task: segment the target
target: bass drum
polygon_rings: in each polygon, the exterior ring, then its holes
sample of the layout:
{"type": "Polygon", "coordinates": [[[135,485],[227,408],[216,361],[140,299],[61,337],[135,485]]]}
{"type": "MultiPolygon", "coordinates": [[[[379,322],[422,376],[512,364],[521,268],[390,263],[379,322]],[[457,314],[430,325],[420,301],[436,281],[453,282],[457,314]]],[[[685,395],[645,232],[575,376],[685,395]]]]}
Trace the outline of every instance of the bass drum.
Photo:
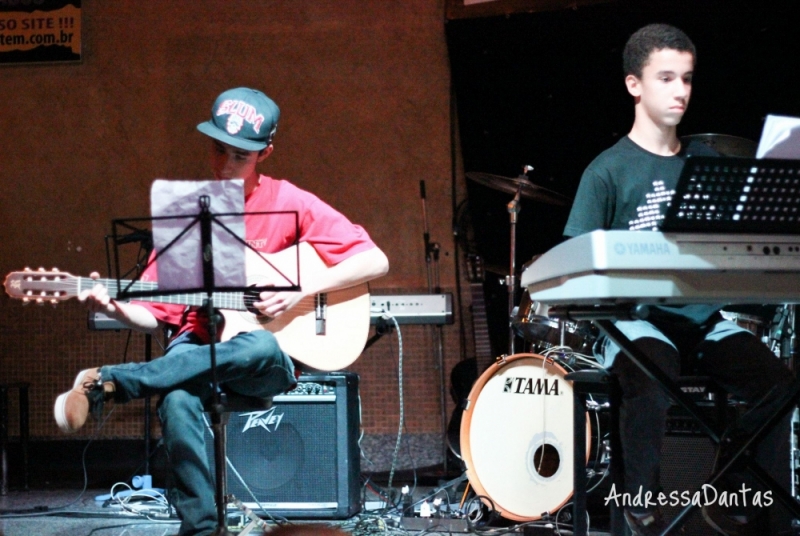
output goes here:
{"type": "MultiPolygon", "coordinates": [[[[567,370],[537,354],[515,354],[492,365],[481,375],[472,388],[462,419],[460,442],[469,482],[486,505],[493,508],[504,518],[522,522],[540,520],[546,512],[554,514],[568,502],[573,492],[573,391],[571,383],[564,378],[567,370]]],[[[587,413],[586,460],[590,459],[591,429],[587,413]]]]}

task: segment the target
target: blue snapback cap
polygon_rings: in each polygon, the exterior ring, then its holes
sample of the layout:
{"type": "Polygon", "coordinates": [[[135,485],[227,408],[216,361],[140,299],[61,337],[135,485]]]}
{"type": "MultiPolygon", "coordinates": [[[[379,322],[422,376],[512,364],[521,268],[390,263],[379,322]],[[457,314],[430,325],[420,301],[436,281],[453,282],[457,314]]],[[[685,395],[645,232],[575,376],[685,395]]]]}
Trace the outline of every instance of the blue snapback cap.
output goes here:
{"type": "Polygon", "coordinates": [[[228,90],[219,95],[213,105],[211,119],[196,126],[199,131],[222,142],[238,148],[250,151],[259,151],[268,146],[271,142],[277,127],[280,111],[276,103],[260,91],[242,87],[228,90]]]}

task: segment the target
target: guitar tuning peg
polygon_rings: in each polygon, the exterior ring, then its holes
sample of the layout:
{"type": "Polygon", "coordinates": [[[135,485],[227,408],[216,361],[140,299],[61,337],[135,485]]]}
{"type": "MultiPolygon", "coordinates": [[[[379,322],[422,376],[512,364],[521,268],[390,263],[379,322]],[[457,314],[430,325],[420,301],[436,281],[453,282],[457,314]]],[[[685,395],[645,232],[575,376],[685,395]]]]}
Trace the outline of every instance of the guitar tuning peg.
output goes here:
{"type": "Polygon", "coordinates": [[[39,267],[38,270],[38,272],[43,272],[47,271],[42,267],[39,267]]]}
{"type": "Polygon", "coordinates": [[[49,303],[55,307],[58,303],[58,300],[56,299],[51,299],[49,303]]]}
{"type": "Polygon", "coordinates": [[[43,305],[44,303],[44,299],[42,298],[37,298],[36,300],[36,304],[39,305],[43,305]]]}
{"type": "Polygon", "coordinates": [[[32,271],[30,267],[26,267],[22,270],[25,272],[30,272],[32,271]]]}
{"type": "Polygon", "coordinates": [[[25,297],[23,298],[22,299],[23,305],[28,305],[30,302],[30,298],[26,297],[25,297]]]}
{"type": "Polygon", "coordinates": [[[58,273],[59,271],[60,270],[56,267],[54,267],[50,270],[53,272],[58,273]]]}

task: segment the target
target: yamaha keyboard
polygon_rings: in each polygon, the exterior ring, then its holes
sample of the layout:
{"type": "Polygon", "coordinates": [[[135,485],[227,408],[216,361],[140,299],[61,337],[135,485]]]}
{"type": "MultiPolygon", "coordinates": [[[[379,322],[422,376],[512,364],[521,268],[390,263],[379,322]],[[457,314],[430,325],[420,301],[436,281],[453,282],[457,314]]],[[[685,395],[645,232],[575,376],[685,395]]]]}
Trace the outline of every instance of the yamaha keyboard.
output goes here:
{"type": "Polygon", "coordinates": [[[788,235],[666,233],[651,231],[594,231],[565,241],[540,256],[524,270],[521,276],[521,285],[527,289],[531,299],[546,305],[601,305],[623,303],[677,304],[706,303],[800,303],[800,236],[788,235]]]}

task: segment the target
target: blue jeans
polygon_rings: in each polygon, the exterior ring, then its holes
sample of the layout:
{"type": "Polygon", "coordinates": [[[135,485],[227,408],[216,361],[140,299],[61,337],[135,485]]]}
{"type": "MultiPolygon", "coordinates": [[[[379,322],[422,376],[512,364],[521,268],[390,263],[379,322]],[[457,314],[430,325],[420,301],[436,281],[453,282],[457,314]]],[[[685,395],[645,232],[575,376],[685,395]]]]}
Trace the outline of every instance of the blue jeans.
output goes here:
{"type": "MultiPolygon", "coordinates": [[[[115,401],[120,402],[157,395],[161,396],[158,411],[162,426],[162,435],[170,463],[173,480],[170,484],[170,498],[182,520],[179,535],[204,535],[213,533],[217,525],[215,501],[215,488],[205,448],[203,413],[213,399],[209,345],[204,345],[192,334],[184,333],[172,341],[163,357],[144,363],[133,363],[101,367],[103,381],[113,380],[116,386],[115,401]]],[[[293,363],[287,354],[281,350],[273,334],[267,331],[261,330],[237,335],[228,341],[216,345],[217,378],[221,388],[232,396],[240,395],[261,398],[271,397],[291,389],[296,383],[293,363]]]]}

